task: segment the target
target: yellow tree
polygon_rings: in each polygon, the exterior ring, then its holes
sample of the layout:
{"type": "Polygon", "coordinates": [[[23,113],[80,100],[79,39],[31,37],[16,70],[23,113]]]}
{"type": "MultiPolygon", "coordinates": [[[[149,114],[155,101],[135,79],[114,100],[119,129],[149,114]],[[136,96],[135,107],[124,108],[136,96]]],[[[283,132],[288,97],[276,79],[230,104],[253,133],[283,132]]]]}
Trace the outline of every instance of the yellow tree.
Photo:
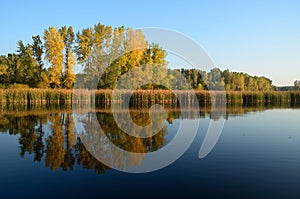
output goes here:
{"type": "Polygon", "coordinates": [[[47,73],[47,71],[43,71],[40,76],[40,81],[37,86],[39,88],[49,88],[50,83],[47,73]]]}
{"type": "Polygon", "coordinates": [[[129,70],[137,66],[139,66],[141,61],[143,57],[147,47],[147,43],[141,30],[133,30],[129,28],[126,31],[126,39],[124,48],[127,55],[127,70],[129,70]]]}
{"type": "Polygon", "coordinates": [[[64,51],[65,55],[64,56],[64,71],[62,77],[62,87],[67,88],[69,89],[73,87],[73,83],[75,82],[75,75],[73,71],[74,66],[76,63],[76,59],[72,49],[73,47],[74,40],[75,36],[73,30],[73,29],[71,26],[67,28],[68,27],[64,26],[60,29],[60,31],[64,44],[65,48],[64,51]]]}
{"type": "Polygon", "coordinates": [[[83,63],[86,59],[90,55],[92,51],[93,39],[93,29],[91,28],[86,28],[88,29],[83,29],[82,31],[77,33],[77,35],[76,44],[77,44],[75,48],[76,48],[75,52],[77,53],[77,60],[79,63],[83,63]]]}
{"type": "Polygon", "coordinates": [[[258,87],[256,79],[254,79],[254,78],[250,76],[248,81],[247,90],[250,91],[257,91],[258,89],[258,87]]]}
{"type": "Polygon", "coordinates": [[[52,65],[49,69],[49,81],[50,85],[52,88],[56,88],[61,86],[61,78],[62,74],[63,62],[64,57],[63,52],[65,46],[62,35],[61,35],[60,31],[53,27],[50,27],[44,31],[45,49],[45,59],[52,65]]]}
{"type": "Polygon", "coordinates": [[[101,45],[103,49],[110,46],[110,44],[112,33],[112,27],[110,26],[106,26],[100,23],[94,25],[93,32],[93,46],[91,47],[96,47],[100,45],[101,45]]]}

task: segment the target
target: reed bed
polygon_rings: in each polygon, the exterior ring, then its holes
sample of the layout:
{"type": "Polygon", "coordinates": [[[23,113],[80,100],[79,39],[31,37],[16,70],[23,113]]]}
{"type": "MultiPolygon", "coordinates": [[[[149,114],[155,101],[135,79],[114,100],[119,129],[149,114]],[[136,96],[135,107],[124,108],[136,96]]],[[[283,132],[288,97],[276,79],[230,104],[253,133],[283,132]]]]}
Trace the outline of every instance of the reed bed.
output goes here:
{"type": "Polygon", "coordinates": [[[126,91],[122,90],[118,91],[114,91],[114,96],[112,90],[77,90],[55,89],[0,89],[0,104],[7,106],[10,106],[14,104],[49,104],[68,105],[70,106],[78,104],[82,104],[86,105],[93,104],[97,107],[105,108],[110,107],[112,103],[120,105],[120,108],[124,108],[124,104],[128,104],[129,107],[142,108],[147,108],[154,104],[159,104],[170,107],[175,107],[182,106],[191,107],[195,104],[200,105],[200,107],[210,106],[213,104],[222,104],[243,106],[272,105],[280,105],[287,104],[293,106],[300,105],[300,92],[292,91],[250,92],[229,91],[225,92],[217,91],[194,91],[196,98],[193,97],[193,93],[189,91],[184,91],[180,90],[176,91],[162,90],[146,90],[126,91]]]}
{"type": "Polygon", "coordinates": [[[16,104],[53,104],[51,103],[58,104],[71,104],[72,100],[72,90],[62,90],[42,89],[9,89],[5,90],[0,90],[0,103],[6,103],[7,105],[16,104]]]}

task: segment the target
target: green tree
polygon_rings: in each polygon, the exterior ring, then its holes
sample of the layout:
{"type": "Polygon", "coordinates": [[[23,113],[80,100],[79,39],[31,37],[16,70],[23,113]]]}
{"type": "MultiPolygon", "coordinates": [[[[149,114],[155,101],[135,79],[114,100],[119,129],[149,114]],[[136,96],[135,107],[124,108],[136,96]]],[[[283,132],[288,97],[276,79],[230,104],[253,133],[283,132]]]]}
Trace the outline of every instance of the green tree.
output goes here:
{"type": "Polygon", "coordinates": [[[31,87],[36,87],[39,81],[39,66],[37,60],[34,58],[32,50],[32,46],[28,44],[25,46],[22,41],[19,41],[18,44],[18,48],[17,52],[19,53],[18,55],[19,57],[20,67],[18,71],[21,78],[21,81],[16,83],[18,83],[25,84],[31,87]]]}
{"type": "Polygon", "coordinates": [[[0,80],[1,84],[8,84],[9,82],[8,72],[8,68],[7,57],[3,55],[1,55],[0,58],[0,80]]]}
{"type": "Polygon", "coordinates": [[[224,82],[221,75],[222,75],[222,73],[220,69],[218,68],[213,68],[213,70],[212,68],[208,74],[207,83],[207,84],[210,90],[218,90],[224,88],[224,82]]]}
{"type": "Polygon", "coordinates": [[[43,67],[44,65],[42,56],[44,52],[43,51],[43,47],[41,39],[39,35],[35,35],[37,36],[32,36],[33,41],[32,48],[32,53],[35,59],[38,63],[39,67],[38,76],[40,76],[43,70],[43,67]]]}
{"type": "Polygon", "coordinates": [[[296,90],[300,90],[300,81],[299,80],[295,80],[297,81],[294,81],[294,89],[296,90]]]}
{"type": "Polygon", "coordinates": [[[6,61],[6,57],[2,55],[0,57],[0,76],[6,74],[8,67],[6,61]]]}
{"type": "Polygon", "coordinates": [[[22,68],[19,55],[15,54],[16,53],[10,54],[10,52],[7,56],[7,67],[8,65],[7,74],[7,81],[6,79],[7,84],[10,84],[19,83],[23,82],[22,77],[22,68]]]}

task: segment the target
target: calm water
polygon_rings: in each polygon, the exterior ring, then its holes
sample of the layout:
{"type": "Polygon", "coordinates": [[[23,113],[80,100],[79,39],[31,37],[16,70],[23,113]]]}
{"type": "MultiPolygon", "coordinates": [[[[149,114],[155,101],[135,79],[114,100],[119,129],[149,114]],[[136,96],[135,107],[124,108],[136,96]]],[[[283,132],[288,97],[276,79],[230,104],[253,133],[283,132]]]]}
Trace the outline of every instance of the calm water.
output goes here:
{"type": "MultiPolygon", "coordinates": [[[[169,110],[165,127],[152,138],[138,139],[132,139],[115,126],[112,114],[107,111],[98,110],[96,115],[99,122],[106,134],[113,143],[128,151],[137,152],[147,152],[156,151],[166,146],[175,136],[180,120],[189,120],[193,122],[200,118],[200,126],[196,138],[191,146],[182,157],[167,167],[154,172],[139,174],[126,173],[112,169],[96,160],[87,150],[80,139],[74,123],[74,117],[79,117],[80,113],[72,114],[71,110],[42,109],[36,110],[13,110],[1,111],[0,120],[0,198],[87,198],[122,198],[126,197],[141,198],[300,198],[300,121],[300,109],[270,109],[259,107],[261,108],[233,108],[227,109],[227,114],[218,116],[226,119],[222,134],[212,151],[204,159],[199,159],[198,154],[211,118],[210,114],[204,110],[200,113],[186,115],[176,111],[169,110]]],[[[132,111],[131,116],[136,123],[142,125],[149,123],[149,116],[144,112],[132,111]]]]}

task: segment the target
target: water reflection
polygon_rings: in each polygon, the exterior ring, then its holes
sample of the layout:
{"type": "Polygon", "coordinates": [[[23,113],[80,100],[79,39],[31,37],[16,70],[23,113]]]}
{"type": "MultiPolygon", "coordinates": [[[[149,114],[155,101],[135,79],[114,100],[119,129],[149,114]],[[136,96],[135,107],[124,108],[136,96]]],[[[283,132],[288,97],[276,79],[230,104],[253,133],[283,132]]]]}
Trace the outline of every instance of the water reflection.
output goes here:
{"type": "Polygon", "coordinates": [[[74,120],[71,112],[43,113],[33,114],[29,111],[15,114],[12,113],[8,114],[0,114],[0,131],[3,133],[8,133],[12,135],[19,135],[19,140],[18,138],[20,155],[22,157],[28,154],[33,156],[33,160],[38,162],[45,161],[45,166],[53,170],[61,169],[65,171],[69,170],[73,170],[76,164],[88,169],[92,169],[98,173],[103,173],[105,170],[110,169],[93,158],[83,145],[81,141],[77,136],[74,127],[74,120]]]}
{"type": "MultiPolygon", "coordinates": [[[[85,169],[90,169],[99,174],[103,173],[110,168],[95,159],[84,146],[74,126],[74,116],[70,107],[48,107],[40,106],[36,107],[3,107],[0,116],[0,132],[3,134],[18,135],[19,151],[20,157],[31,155],[34,162],[44,162],[45,166],[53,171],[57,170],[72,171],[76,166],[80,166],[85,169]]],[[[96,117],[107,138],[117,146],[127,151],[138,153],[143,153],[155,151],[163,147],[167,144],[166,135],[173,132],[168,132],[168,125],[165,125],[158,133],[151,137],[147,138],[141,138],[133,137],[123,132],[117,125],[114,120],[112,113],[106,109],[97,109],[96,117]]],[[[166,122],[171,125],[175,119],[187,119],[208,118],[215,120],[222,118],[228,119],[230,117],[244,115],[250,112],[257,111],[262,111],[275,107],[228,107],[225,115],[223,114],[211,114],[209,108],[202,108],[199,110],[188,110],[181,112],[177,109],[167,109],[167,117],[166,122]]],[[[147,110],[132,110],[130,113],[132,118],[135,123],[141,126],[146,126],[151,121],[147,110]]],[[[136,159],[132,160],[128,157],[126,164],[139,164],[143,157],[141,156],[139,160],[136,159]]],[[[105,154],[110,152],[103,150],[106,141],[103,141],[103,146],[98,146],[105,154]]],[[[123,160],[115,163],[118,164],[124,164],[123,160]]],[[[84,129],[88,131],[91,129],[84,129]]]]}

